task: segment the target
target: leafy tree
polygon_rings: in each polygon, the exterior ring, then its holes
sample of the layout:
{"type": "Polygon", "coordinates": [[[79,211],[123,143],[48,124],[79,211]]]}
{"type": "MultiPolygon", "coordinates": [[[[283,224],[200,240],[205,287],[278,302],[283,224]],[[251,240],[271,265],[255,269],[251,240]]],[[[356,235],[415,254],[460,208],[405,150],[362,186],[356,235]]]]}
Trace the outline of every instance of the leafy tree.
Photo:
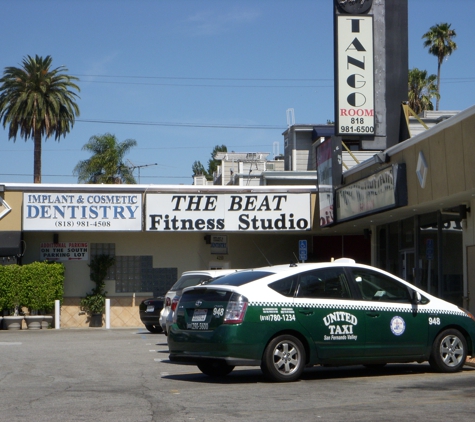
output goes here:
{"type": "Polygon", "coordinates": [[[193,176],[202,175],[206,176],[207,180],[209,177],[208,173],[206,170],[203,165],[200,161],[195,161],[192,166],[193,176]]]}
{"type": "Polygon", "coordinates": [[[451,29],[451,24],[446,23],[442,23],[437,25],[432,26],[421,38],[425,39],[424,46],[429,48],[429,53],[435,55],[438,61],[437,80],[437,91],[439,94],[439,98],[437,98],[436,106],[436,110],[439,110],[440,90],[440,81],[441,65],[444,59],[453,53],[457,48],[456,43],[452,40],[456,35],[455,30],[451,29]]]}
{"type": "Polygon", "coordinates": [[[227,152],[227,147],[224,145],[216,145],[213,149],[212,154],[211,152],[211,157],[208,161],[208,170],[205,169],[203,165],[200,161],[195,161],[192,166],[193,176],[200,175],[205,175],[208,180],[212,180],[214,172],[216,172],[217,168],[220,163],[220,160],[216,160],[215,157],[218,152],[227,152]]]}
{"type": "Polygon", "coordinates": [[[408,97],[409,101],[408,104],[413,111],[418,114],[425,110],[433,110],[432,98],[439,98],[437,87],[435,83],[436,75],[434,74],[428,76],[426,70],[420,70],[417,68],[409,69],[408,97]]]}
{"type": "Polygon", "coordinates": [[[137,145],[136,141],[131,138],[119,143],[114,135],[107,133],[106,134],[97,136],[92,136],[82,149],[93,153],[92,157],[86,160],[80,161],[73,170],[73,174],[78,175],[78,182],[92,184],[120,184],[124,183],[129,184],[135,184],[136,182],[130,167],[126,165],[123,161],[124,156],[128,153],[131,148],[137,145]]]}
{"type": "Polygon", "coordinates": [[[27,56],[22,61],[22,68],[12,67],[6,67],[3,76],[0,80],[0,120],[3,120],[3,127],[9,126],[9,138],[15,141],[19,130],[22,138],[26,141],[31,137],[34,141],[34,183],[41,183],[41,167],[42,137],[47,138],[54,135],[55,140],[59,141],[61,136],[65,137],[75,123],[75,116],[79,116],[79,109],[75,101],[78,96],[73,90],[81,91],[74,81],[79,79],[61,72],[68,70],[63,66],[51,69],[52,60],[51,56],[41,57],[37,55],[35,57],[27,56]]]}
{"type": "Polygon", "coordinates": [[[215,171],[216,171],[219,164],[220,164],[220,160],[216,160],[215,157],[218,152],[227,152],[227,147],[224,145],[216,145],[213,149],[212,154],[211,152],[211,157],[208,161],[208,173],[212,176],[215,171]]]}

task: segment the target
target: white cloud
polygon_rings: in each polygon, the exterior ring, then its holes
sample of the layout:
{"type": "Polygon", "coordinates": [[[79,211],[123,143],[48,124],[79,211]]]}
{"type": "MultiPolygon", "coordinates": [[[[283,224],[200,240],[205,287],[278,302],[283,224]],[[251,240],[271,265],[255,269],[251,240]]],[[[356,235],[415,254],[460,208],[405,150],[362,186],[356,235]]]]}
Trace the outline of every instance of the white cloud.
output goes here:
{"type": "Polygon", "coordinates": [[[189,31],[194,35],[214,35],[228,31],[233,28],[248,24],[253,22],[260,17],[260,13],[255,10],[234,10],[225,13],[221,13],[213,11],[206,11],[198,12],[188,17],[183,23],[187,26],[189,31]]]}

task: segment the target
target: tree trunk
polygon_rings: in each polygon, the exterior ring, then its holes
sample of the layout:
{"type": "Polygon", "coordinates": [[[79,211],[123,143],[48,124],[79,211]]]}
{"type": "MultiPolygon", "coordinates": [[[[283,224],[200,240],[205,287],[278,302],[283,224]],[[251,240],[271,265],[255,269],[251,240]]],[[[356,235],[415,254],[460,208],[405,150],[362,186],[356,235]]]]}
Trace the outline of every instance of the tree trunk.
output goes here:
{"type": "Polygon", "coordinates": [[[42,149],[41,140],[41,132],[39,131],[35,131],[34,138],[34,183],[41,183],[41,147],[42,149]]]}
{"type": "Polygon", "coordinates": [[[439,95],[436,101],[436,111],[440,110],[439,109],[440,95],[440,80],[441,66],[442,62],[440,59],[438,62],[437,85],[437,92],[439,95]]]}

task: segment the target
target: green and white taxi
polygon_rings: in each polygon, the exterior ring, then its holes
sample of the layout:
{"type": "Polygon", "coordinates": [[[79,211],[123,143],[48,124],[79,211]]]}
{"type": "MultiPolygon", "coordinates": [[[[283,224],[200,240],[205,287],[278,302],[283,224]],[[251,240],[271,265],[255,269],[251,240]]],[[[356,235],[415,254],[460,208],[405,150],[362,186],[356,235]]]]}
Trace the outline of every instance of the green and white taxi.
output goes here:
{"type": "Polygon", "coordinates": [[[240,271],[205,285],[185,289],[178,305],[168,338],[170,363],[196,364],[201,371],[210,376],[222,376],[231,372],[235,366],[259,366],[267,377],[275,381],[294,381],[300,377],[305,367],[316,365],[352,365],[359,364],[374,367],[396,362],[428,362],[438,372],[454,372],[460,370],[469,356],[475,355],[475,319],[468,311],[435,297],[391,274],[370,266],[356,264],[354,260],[343,258],[329,263],[295,264],[240,271]]]}

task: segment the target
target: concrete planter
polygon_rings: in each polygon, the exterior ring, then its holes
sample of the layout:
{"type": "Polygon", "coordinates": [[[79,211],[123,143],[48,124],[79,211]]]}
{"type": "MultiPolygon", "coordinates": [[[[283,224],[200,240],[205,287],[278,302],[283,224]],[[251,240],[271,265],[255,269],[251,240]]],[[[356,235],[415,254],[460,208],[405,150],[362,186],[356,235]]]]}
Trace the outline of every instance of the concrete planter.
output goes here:
{"type": "Polygon", "coordinates": [[[90,322],[89,326],[92,327],[102,327],[103,323],[103,314],[92,314],[90,317],[90,322]]]}
{"type": "Polygon", "coordinates": [[[24,318],[23,316],[4,316],[3,319],[3,324],[5,329],[10,330],[20,330],[22,327],[22,322],[24,318]]]}
{"type": "Polygon", "coordinates": [[[42,317],[44,317],[41,323],[41,328],[44,329],[48,329],[53,327],[53,316],[51,315],[45,315],[42,317]]]}
{"type": "Polygon", "coordinates": [[[42,327],[42,322],[45,316],[41,315],[31,315],[29,316],[25,316],[25,320],[27,325],[27,328],[32,330],[41,329],[42,327]]]}

